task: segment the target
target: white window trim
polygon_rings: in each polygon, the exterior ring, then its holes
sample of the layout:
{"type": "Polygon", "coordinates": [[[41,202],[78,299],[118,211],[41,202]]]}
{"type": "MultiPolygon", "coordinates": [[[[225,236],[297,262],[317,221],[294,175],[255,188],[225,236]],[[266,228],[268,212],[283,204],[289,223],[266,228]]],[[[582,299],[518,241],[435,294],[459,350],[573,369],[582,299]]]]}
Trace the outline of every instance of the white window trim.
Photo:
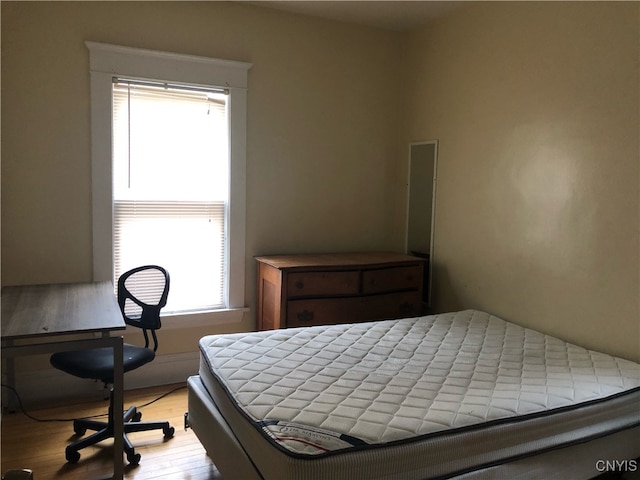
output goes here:
{"type": "Polygon", "coordinates": [[[244,305],[245,273],[246,191],[246,117],[247,79],[250,63],[140,49],[86,41],[90,56],[92,171],[92,191],[93,275],[94,281],[111,280],[113,267],[112,220],[112,77],[117,76],[127,76],[135,78],[158,80],[195,85],[224,87],[230,91],[229,111],[230,119],[230,203],[228,217],[228,266],[229,270],[228,297],[228,309],[189,315],[176,315],[180,320],[191,319],[190,324],[205,324],[211,320],[226,322],[240,321],[246,309],[244,305]]]}

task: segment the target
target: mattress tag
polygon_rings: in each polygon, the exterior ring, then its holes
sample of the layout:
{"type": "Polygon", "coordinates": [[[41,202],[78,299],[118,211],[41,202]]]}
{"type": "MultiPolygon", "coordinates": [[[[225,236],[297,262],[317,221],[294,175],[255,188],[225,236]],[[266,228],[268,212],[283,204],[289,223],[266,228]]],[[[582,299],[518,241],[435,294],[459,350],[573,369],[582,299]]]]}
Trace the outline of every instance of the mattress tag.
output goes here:
{"type": "Polygon", "coordinates": [[[297,453],[312,455],[367,444],[362,440],[352,436],[329,431],[309,426],[284,421],[274,420],[265,420],[259,423],[262,429],[275,443],[284,447],[288,450],[297,453]]]}

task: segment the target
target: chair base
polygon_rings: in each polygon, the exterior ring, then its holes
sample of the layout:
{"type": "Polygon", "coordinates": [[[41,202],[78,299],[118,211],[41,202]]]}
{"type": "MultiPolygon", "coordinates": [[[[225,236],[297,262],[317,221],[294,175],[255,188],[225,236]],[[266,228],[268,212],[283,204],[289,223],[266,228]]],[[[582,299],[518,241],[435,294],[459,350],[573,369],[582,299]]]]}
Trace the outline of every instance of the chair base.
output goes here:
{"type": "MultiPolygon", "coordinates": [[[[102,422],[89,419],[75,419],[73,423],[75,435],[84,435],[87,430],[95,431],[96,432],[67,446],[65,452],[65,458],[70,463],[77,463],[80,458],[79,450],[97,443],[109,438],[114,438],[113,392],[111,389],[108,418],[108,422],[102,422]]],[[[132,465],[136,465],[140,462],[141,455],[136,453],[132,444],[127,437],[127,433],[155,430],[162,430],[165,440],[173,437],[175,430],[167,421],[159,422],[140,422],[142,413],[138,411],[136,407],[131,407],[123,414],[123,445],[127,460],[132,465]]]]}

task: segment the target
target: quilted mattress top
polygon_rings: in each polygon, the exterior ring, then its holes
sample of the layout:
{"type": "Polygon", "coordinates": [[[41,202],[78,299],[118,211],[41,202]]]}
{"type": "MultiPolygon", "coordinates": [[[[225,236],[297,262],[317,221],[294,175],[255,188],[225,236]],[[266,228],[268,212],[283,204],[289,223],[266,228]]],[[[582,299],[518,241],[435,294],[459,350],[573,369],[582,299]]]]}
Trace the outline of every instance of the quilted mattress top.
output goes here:
{"type": "Polygon", "coordinates": [[[483,312],[469,310],[410,319],[278,330],[244,334],[215,335],[202,338],[200,344],[202,361],[235,403],[240,412],[277,445],[294,455],[315,455],[361,445],[383,444],[491,423],[514,421],[580,407],[637,390],[640,386],[640,364],[585,349],[544,334],[515,325],[483,312]]]}

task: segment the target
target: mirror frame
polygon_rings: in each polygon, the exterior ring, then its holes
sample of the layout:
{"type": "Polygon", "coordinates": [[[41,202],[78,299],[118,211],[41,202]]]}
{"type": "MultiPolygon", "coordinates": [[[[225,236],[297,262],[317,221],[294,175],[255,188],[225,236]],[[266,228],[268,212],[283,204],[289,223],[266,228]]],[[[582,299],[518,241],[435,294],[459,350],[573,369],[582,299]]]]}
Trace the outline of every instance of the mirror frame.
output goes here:
{"type": "Polygon", "coordinates": [[[428,141],[414,142],[409,143],[407,182],[406,212],[405,235],[405,250],[408,255],[412,254],[409,248],[409,233],[410,211],[411,187],[411,174],[412,168],[413,147],[424,145],[433,145],[434,149],[433,180],[432,178],[433,185],[431,211],[430,239],[429,248],[429,257],[427,277],[428,281],[426,296],[426,306],[430,309],[432,305],[433,265],[435,248],[434,247],[434,241],[436,209],[436,197],[438,154],[438,140],[432,140],[428,141]]]}

